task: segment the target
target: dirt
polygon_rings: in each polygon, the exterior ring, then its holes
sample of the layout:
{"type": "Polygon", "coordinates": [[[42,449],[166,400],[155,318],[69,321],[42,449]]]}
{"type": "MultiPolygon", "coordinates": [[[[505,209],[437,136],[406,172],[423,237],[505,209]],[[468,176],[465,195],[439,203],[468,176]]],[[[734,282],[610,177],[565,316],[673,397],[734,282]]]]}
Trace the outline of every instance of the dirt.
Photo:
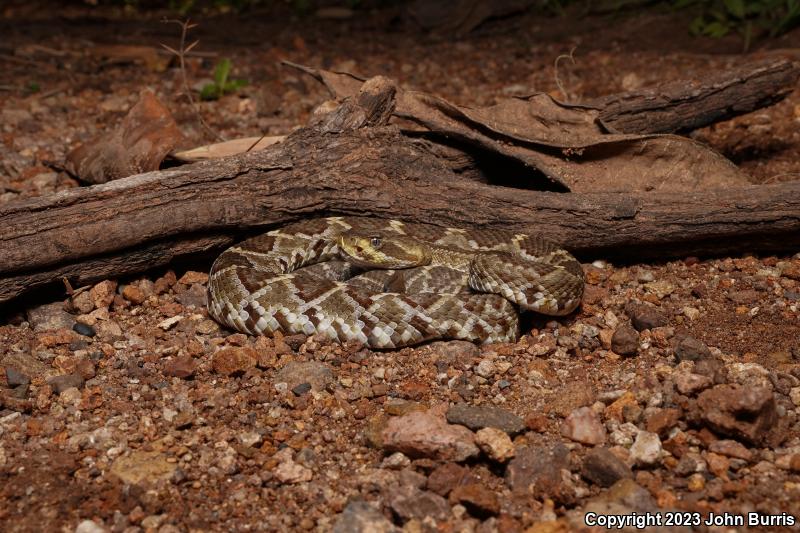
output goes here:
{"type": "MultiPolygon", "coordinates": [[[[746,255],[723,258],[692,258],[656,264],[608,264],[601,256],[584,265],[588,282],[583,304],[577,313],[557,321],[530,316],[518,343],[478,347],[455,341],[385,352],[302,337],[254,338],[224,330],[209,319],[204,303],[209,263],[182,265],[133,279],[107,280],[68,298],[62,290],[5,305],[0,330],[0,485],[0,528],[4,531],[367,531],[565,531],[585,528],[586,513],[604,509],[617,515],[685,511],[689,519],[728,512],[731,519],[759,512],[763,523],[750,531],[798,530],[800,487],[800,254],[764,257],[746,255]]],[[[523,16],[489,23],[459,39],[422,34],[397,17],[397,8],[355,13],[345,21],[301,17],[284,4],[246,16],[201,17],[191,35],[201,41],[186,66],[190,86],[202,85],[221,56],[233,59],[233,76],[250,82],[236,94],[197,104],[206,128],[184,96],[182,74],[160,43],[178,46],[179,27],[160,22],[158,14],[71,5],[58,15],[40,5],[19,2],[2,8],[0,62],[6,73],[0,94],[0,202],[4,203],[80,186],[60,168],[69,150],[116,125],[147,87],[171,110],[190,148],[224,137],[286,134],[304,123],[327,95],[316,82],[279,64],[280,60],[368,75],[382,74],[463,105],[484,106],[508,96],[543,91],[573,101],[683,78],[742,62],[738,39],[712,40],[688,37],[686,15],[657,10],[582,17],[523,16]]],[[[746,169],[755,184],[793,179],[800,168],[800,98],[795,92],[778,105],[692,133],[746,169]]],[[[800,31],[760,45],[755,55],[798,46],[800,31]]]]}

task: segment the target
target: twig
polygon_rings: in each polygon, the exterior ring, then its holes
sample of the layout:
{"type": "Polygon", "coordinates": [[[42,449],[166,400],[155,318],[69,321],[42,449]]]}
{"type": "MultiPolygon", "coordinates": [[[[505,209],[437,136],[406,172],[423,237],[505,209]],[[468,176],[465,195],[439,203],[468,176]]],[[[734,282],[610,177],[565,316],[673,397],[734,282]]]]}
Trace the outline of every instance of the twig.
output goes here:
{"type": "Polygon", "coordinates": [[[555,82],[565,101],[569,101],[569,96],[562,84],[559,77],[559,64],[560,60],[565,59],[569,59],[574,66],[575,62],[573,55],[578,46],[574,46],[570,51],[569,54],[562,54],[557,57],[554,62],[554,74],[555,82]]]}
{"type": "Polygon", "coordinates": [[[192,24],[188,18],[184,21],[173,19],[166,19],[162,22],[178,24],[181,28],[181,35],[179,48],[176,50],[163,43],[160,43],[162,47],[176,56],[179,60],[180,69],[184,93],[189,101],[201,126],[215,139],[219,141],[224,141],[225,139],[212,129],[206,122],[202,116],[200,108],[192,95],[192,92],[189,86],[185,63],[186,54],[190,52],[199,42],[197,39],[187,46],[186,41],[188,31],[198,25],[192,24]]]}
{"type": "Polygon", "coordinates": [[[248,147],[245,151],[245,153],[249,152],[256,146],[267,136],[266,134],[262,134],[259,138],[248,147]]]}
{"type": "Polygon", "coordinates": [[[10,55],[6,54],[0,54],[0,60],[7,61],[14,63],[38,67],[43,68],[52,69],[56,68],[54,65],[44,62],[29,59],[10,55]]]}
{"type": "MultiPolygon", "coordinates": [[[[219,53],[217,52],[186,51],[185,54],[186,57],[211,58],[215,58],[219,57],[219,53]]],[[[156,50],[156,53],[163,55],[174,55],[174,50],[156,50]]]]}
{"type": "Polygon", "coordinates": [[[61,279],[65,287],[65,289],[71,300],[75,291],[66,276],[62,276],[61,279]]]}

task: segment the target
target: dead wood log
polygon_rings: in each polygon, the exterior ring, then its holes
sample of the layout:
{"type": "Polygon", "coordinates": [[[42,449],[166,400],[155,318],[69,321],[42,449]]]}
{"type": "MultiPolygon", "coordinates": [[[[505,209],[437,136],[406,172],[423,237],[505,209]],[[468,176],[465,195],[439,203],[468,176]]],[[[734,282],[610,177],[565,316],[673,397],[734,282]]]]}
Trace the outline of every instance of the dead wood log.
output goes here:
{"type": "Polygon", "coordinates": [[[231,242],[244,229],[262,228],[306,217],[334,214],[371,215],[454,226],[502,227],[543,233],[586,257],[625,256],[632,260],[693,254],[794,250],[800,245],[800,182],[695,193],[578,194],[529,191],[483,184],[455,176],[441,161],[415,148],[391,126],[323,135],[311,130],[298,132],[279,145],[257,153],[134,176],[104,184],[0,206],[0,302],[8,300],[33,288],[66,276],[75,285],[106,277],[135,273],[167,263],[176,256],[216,248],[231,242]]]}
{"type": "MultiPolygon", "coordinates": [[[[498,182],[498,175],[508,181],[509,171],[513,171],[512,184],[528,188],[583,192],[620,192],[662,190],[698,191],[747,185],[746,175],[729,161],[706,146],[681,136],[655,133],[609,133],[601,114],[608,109],[620,119],[626,115],[629,128],[648,131],[702,125],[706,122],[748,111],[754,106],[782,98],[795,85],[800,69],[788,60],[778,59],[712,75],[700,81],[682,81],[645,93],[627,93],[610,97],[608,104],[567,104],[556,101],[546,94],[503,100],[490,107],[474,108],[459,106],[431,94],[397,87],[393,115],[403,120],[404,134],[422,139],[426,150],[449,161],[453,170],[480,181],[498,182]],[[488,165],[482,164],[487,154],[491,157],[488,165]]],[[[336,99],[353,98],[362,87],[362,79],[347,73],[327,71],[286,63],[322,82],[336,99]]]]}
{"type": "Polygon", "coordinates": [[[652,88],[609,95],[587,102],[589,106],[600,110],[598,121],[611,133],[647,134],[654,133],[675,133],[686,132],[735,117],[779,102],[795,89],[800,72],[800,65],[787,59],[774,57],[747,63],[731,70],[713,73],[701,79],[671,82],[652,88]]]}
{"type": "Polygon", "coordinates": [[[395,88],[383,78],[366,83],[361,93],[315,123],[290,135],[284,142],[257,152],[149,173],[0,206],[0,302],[5,302],[31,289],[66,277],[74,286],[102,278],[132,274],[162,265],[178,256],[221,248],[248,230],[253,231],[307,217],[335,214],[367,215],[452,226],[500,227],[545,234],[585,257],[621,256],[630,260],[698,254],[796,250],[800,244],[800,182],[689,193],[559,193],[523,190],[480,183],[454,174],[444,161],[417,147],[395,127],[381,125],[389,116],[395,88]]]}

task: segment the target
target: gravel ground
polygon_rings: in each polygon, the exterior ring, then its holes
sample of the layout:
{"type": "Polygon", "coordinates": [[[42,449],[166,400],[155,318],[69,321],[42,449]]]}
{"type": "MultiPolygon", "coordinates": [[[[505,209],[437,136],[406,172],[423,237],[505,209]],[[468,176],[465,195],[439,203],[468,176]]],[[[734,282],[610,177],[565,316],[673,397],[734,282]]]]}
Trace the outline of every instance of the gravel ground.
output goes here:
{"type": "MultiPolygon", "coordinates": [[[[389,531],[562,532],[585,529],[588,513],[662,518],[652,531],[729,531],[724,526],[693,525],[712,514],[721,519],[758,518],[751,531],[798,531],[800,494],[800,255],[686,259],[658,264],[610,264],[600,256],[585,264],[588,283],[583,305],[576,314],[556,322],[530,316],[518,343],[481,346],[453,340],[385,353],[303,337],[254,338],[220,329],[204,307],[208,263],[199,262],[133,279],[105,280],[65,298],[63,288],[3,307],[0,327],[0,527],[4,531],[130,532],[221,531],[389,531]]],[[[685,19],[667,14],[598,16],[577,20],[524,17],[490,24],[475,35],[457,40],[426,37],[396,24],[389,9],[338,22],[297,17],[282,7],[267,15],[200,20],[198,50],[233,58],[234,75],[251,82],[239,93],[199,105],[207,126],[225,138],[285,134],[304,122],[326,95],[314,81],[277,66],[279,60],[390,77],[465,105],[488,105],[507,95],[544,91],[559,93],[553,68],[555,58],[576,46],[575,65],[561,61],[558,75],[570,99],[578,100],[737,64],[736,42],[664,38],[685,33],[685,19]]],[[[66,9],[57,20],[18,5],[2,12],[0,58],[10,84],[0,92],[0,203],[78,186],[67,174],[53,169],[73,147],[115,126],[147,86],[171,109],[190,147],[213,140],[180,94],[183,79],[166,54],[121,52],[117,46],[176,46],[177,28],[145,14],[131,19],[113,11],[90,19],[83,8],[66,9]]],[[[787,179],[798,172],[800,99],[793,95],[778,105],[694,134],[746,168],[755,183],[787,179]]],[[[189,58],[188,72],[192,86],[211,76],[215,58],[189,58]]],[[[796,32],[769,46],[791,48],[800,38],[796,32]]]]}

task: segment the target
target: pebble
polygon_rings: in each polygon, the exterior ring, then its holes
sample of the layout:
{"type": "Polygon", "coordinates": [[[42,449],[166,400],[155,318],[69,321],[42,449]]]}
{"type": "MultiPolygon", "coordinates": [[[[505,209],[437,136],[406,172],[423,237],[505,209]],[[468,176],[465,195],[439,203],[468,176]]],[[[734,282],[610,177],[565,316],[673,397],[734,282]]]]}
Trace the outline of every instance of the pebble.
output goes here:
{"type": "Polygon", "coordinates": [[[666,436],[672,428],[676,426],[680,420],[681,412],[679,409],[671,408],[657,408],[647,415],[646,424],[647,431],[654,433],[662,437],[666,436]]]}
{"type": "Polygon", "coordinates": [[[277,372],[275,378],[275,382],[285,382],[292,391],[299,386],[309,384],[311,390],[320,391],[325,390],[328,386],[334,382],[334,375],[330,367],[323,363],[315,361],[290,361],[277,372]]]}
{"type": "Polygon", "coordinates": [[[76,322],[72,327],[73,331],[74,331],[80,335],[88,337],[94,337],[97,333],[95,329],[90,325],[86,324],[82,322],[76,322]]]}
{"type": "Polygon", "coordinates": [[[624,309],[631,319],[633,327],[638,331],[660,327],[667,325],[669,319],[662,312],[651,306],[643,304],[630,304],[624,309]]]}
{"type": "Polygon", "coordinates": [[[114,299],[116,293],[117,283],[109,280],[105,280],[95,285],[90,289],[89,293],[95,308],[101,308],[110,306],[114,299]]]}
{"type": "Polygon", "coordinates": [[[475,437],[475,441],[479,448],[488,456],[492,459],[499,462],[506,462],[514,456],[514,446],[508,434],[498,428],[488,427],[477,431],[475,437]]]}
{"type": "Polygon", "coordinates": [[[145,517],[141,522],[141,526],[146,530],[150,531],[154,531],[158,529],[163,525],[167,518],[167,514],[156,514],[145,517]]]}
{"type": "Polygon", "coordinates": [[[800,386],[798,387],[794,387],[790,389],[789,396],[792,402],[796,407],[800,407],[800,386]]]}
{"type": "Polygon", "coordinates": [[[488,359],[483,359],[478,364],[475,369],[476,374],[484,378],[489,378],[494,374],[496,370],[494,362],[488,359]]]}
{"type": "Polygon", "coordinates": [[[562,435],[572,440],[583,444],[596,445],[605,443],[607,436],[605,428],[596,412],[591,407],[582,407],[573,411],[565,420],[561,428],[561,435],[562,435]]]}
{"type": "Polygon", "coordinates": [[[480,348],[472,342],[456,340],[450,341],[438,341],[431,343],[429,347],[432,353],[438,359],[443,359],[451,363],[454,362],[466,361],[480,354],[480,348]]]}
{"type": "Polygon", "coordinates": [[[276,453],[274,457],[280,461],[274,472],[275,477],[282,483],[287,484],[295,484],[310,481],[313,477],[313,472],[308,468],[295,462],[292,457],[293,450],[287,447],[276,453]]]}
{"type": "Polygon", "coordinates": [[[686,306],[681,309],[682,314],[688,318],[693,321],[697,319],[701,314],[700,310],[694,307],[686,306]]]}
{"type": "Polygon", "coordinates": [[[32,308],[27,311],[27,319],[34,331],[39,332],[51,330],[66,329],[71,329],[75,322],[75,318],[64,310],[64,305],[60,302],[47,304],[32,308]]]}
{"type": "Polygon", "coordinates": [[[182,315],[176,315],[163,320],[156,325],[165,331],[169,330],[184,318],[182,315]]]}
{"type": "Polygon", "coordinates": [[[713,452],[709,452],[705,455],[709,471],[718,477],[727,477],[730,466],[730,460],[726,457],[713,452]]]}
{"type": "Polygon", "coordinates": [[[727,294],[727,298],[733,302],[737,304],[744,305],[754,303],[760,299],[760,296],[758,292],[749,288],[748,290],[729,290],[727,294]]]}
{"type": "Polygon", "coordinates": [[[705,488],[705,479],[704,475],[699,473],[695,473],[690,476],[687,482],[687,489],[691,492],[699,492],[705,488]]]}
{"type": "Polygon", "coordinates": [[[611,349],[616,353],[620,355],[635,355],[639,348],[639,334],[634,328],[627,325],[623,325],[615,330],[611,340],[611,349]]]}
{"type": "Polygon", "coordinates": [[[130,284],[131,285],[127,285],[123,288],[122,295],[124,299],[136,305],[139,305],[145,301],[146,297],[145,295],[138,286],[130,284]]]}
{"type": "Polygon", "coordinates": [[[696,472],[703,472],[707,470],[707,464],[699,454],[691,453],[692,452],[683,454],[675,467],[675,473],[682,476],[686,476],[696,472]]]}
{"type": "Polygon", "coordinates": [[[438,520],[444,520],[450,515],[450,506],[445,498],[433,492],[424,490],[411,486],[405,486],[397,490],[393,491],[389,501],[389,505],[394,513],[404,521],[415,519],[423,520],[428,517],[438,520]]]}
{"type": "Polygon", "coordinates": [[[75,529],[75,533],[107,533],[107,529],[91,520],[82,520],[75,529]]]}
{"type": "Polygon", "coordinates": [[[383,459],[380,467],[393,470],[398,470],[409,467],[411,464],[411,460],[404,454],[400,452],[396,452],[383,459]]]}
{"type": "Polygon", "coordinates": [[[111,465],[110,472],[122,480],[126,484],[142,486],[154,485],[158,482],[171,479],[177,468],[177,464],[167,460],[167,456],[161,452],[153,451],[136,450],[127,456],[120,456],[111,465]]]}
{"type": "Polygon", "coordinates": [[[155,282],[153,288],[154,293],[159,295],[167,292],[177,281],[174,271],[168,270],[164,276],[158,278],[155,282]]]}
{"type": "Polygon", "coordinates": [[[657,281],[653,281],[645,284],[646,290],[656,295],[656,297],[660,300],[673,293],[675,289],[675,286],[668,282],[661,280],[657,281]]]}
{"type": "Polygon", "coordinates": [[[395,526],[378,510],[367,502],[360,500],[354,500],[349,503],[337,520],[332,529],[332,533],[399,533],[400,529],[395,526]]]}
{"type": "Polygon", "coordinates": [[[189,355],[176,357],[166,363],[162,372],[167,376],[176,377],[184,379],[188,379],[194,375],[197,369],[197,364],[193,358],[189,355]]]}
{"type": "Polygon", "coordinates": [[[202,284],[195,283],[190,285],[188,289],[179,293],[176,298],[180,304],[186,307],[193,307],[200,310],[206,306],[207,298],[207,290],[202,284]]]}
{"type": "Polygon", "coordinates": [[[9,388],[12,388],[20,386],[26,386],[30,384],[30,377],[14,368],[8,365],[5,369],[7,383],[9,388]]]}
{"type": "Polygon", "coordinates": [[[291,389],[292,393],[296,396],[301,396],[309,392],[312,388],[311,383],[305,382],[297,385],[291,389]]]}
{"type": "Polygon", "coordinates": [[[215,372],[223,375],[230,376],[241,374],[256,366],[257,358],[257,353],[253,348],[245,347],[228,347],[215,352],[212,358],[212,368],[215,372]]]}
{"type": "Polygon", "coordinates": [[[639,431],[633,444],[630,449],[630,456],[637,464],[646,466],[655,464],[660,460],[662,453],[662,446],[661,441],[657,434],[646,431],[639,431]]]}
{"type": "Polygon", "coordinates": [[[761,365],[754,363],[736,363],[727,364],[728,376],[728,381],[749,387],[758,387],[772,390],[774,386],[770,376],[771,372],[761,365]]]}
{"type": "Polygon", "coordinates": [[[708,376],[687,372],[676,372],[673,377],[677,390],[682,394],[688,396],[694,395],[701,391],[706,389],[713,384],[712,380],[708,376]]]}
{"type": "Polygon", "coordinates": [[[753,453],[747,448],[737,441],[726,439],[722,439],[711,442],[708,448],[711,451],[728,457],[732,457],[744,460],[750,462],[753,458],[753,453]]]}
{"type": "Polygon", "coordinates": [[[566,418],[570,414],[577,408],[593,404],[596,398],[596,391],[593,383],[588,380],[582,379],[574,379],[559,387],[557,391],[549,397],[543,411],[550,413],[566,418]]]}
{"type": "Polygon", "coordinates": [[[707,346],[702,342],[690,336],[686,336],[680,339],[675,348],[675,354],[678,361],[696,361],[709,358],[711,357],[711,352],[707,346]]]}
{"type": "Polygon", "coordinates": [[[615,502],[624,505],[633,510],[640,512],[646,512],[655,510],[657,506],[656,502],[648,490],[641,486],[631,479],[622,479],[614,484],[606,493],[599,497],[609,502],[615,502]]]}
{"type": "Polygon", "coordinates": [[[454,488],[462,484],[469,477],[470,471],[467,467],[462,466],[452,462],[447,462],[435,468],[430,474],[427,480],[427,488],[443,496],[447,496],[454,488]]]}
{"type": "Polygon", "coordinates": [[[203,285],[207,283],[209,278],[208,273],[204,272],[192,271],[188,271],[177,281],[183,285],[187,285],[198,284],[203,285]]]}
{"type": "Polygon", "coordinates": [[[82,314],[86,314],[91,313],[94,309],[94,304],[88,291],[82,291],[71,298],[72,304],[77,311],[82,314]]]}
{"type": "Polygon", "coordinates": [[[589,451],[583,461],[581,468],[581,475],[587,480],[601,487],[609,487],[621,479],[629,478],[633,479],[633,473],[629,467],[613,453],[604,447],[597,447],[589,451]]]}
{"type": "Polygon", "coordinates": [[[78,388],[74,387],[69,387],[60,392],[59,397],[59,401],[62,405],[67,406],[77,406],[82,398],[82,393],[78,388]]]}
{"type": "Polygon", "coordinates": [[[748,443],[757,445],[768,444],[773,441],[780,441],[782,436],[777,422],[779,417],[775,400],[772,391],[765,387],[745,386],[737,384],[725,384],[716,386],[701,393],[697,400],[697,405],[700,417],[714,431],[748,443]]]}
{"type": "Polygon", "coordinates": [[[391,418],[381,435],[384,449],[391,452],[399,451],[411,457],[426,457],[439,460],[458,461],[463,461],[478,454],[479,450],[474,441],[474,434],[463,426],[447,424],[446,420],[427,411],[415,411],[402,416],[391,418]]]}
{"type": "Polygon", "coordinates": [[[474,483],[456,487],[451,493],[449,497],[450,501],[455,501],[460,503],[466,507],[472,515],[481,518],[486,518],[500,513],[500,501],[495,491],[490,490],[482,484],[474,483]]]}
{"type": "Polygon", "coordinates": [[[568,477],[562,476],[562,470],[569,470],[569,451],[563,444],[557,443],[553,447],[541,446],[529,446],[518,449],[514,458],[508,463],[505,476],[506,482],[514,493],[539,499],[549,498],[559,505],[572,506],[576,500],[576,492],[568,477]]]}
{"type": "Polygon", "coordinates": [[[246,431],[238,434],[238,439],[244,446],[249,447],[254,447],[258,446],[262,443],[263,439],[262,435],[257,432],[253,431],[246,431]]]}
{"type": "Polygon", "coordinates": [[[489,427],[497,428],[509,434],[514,434],[522,432],[525,428],[525,423],[523,419],[506,409],[494,406],[474,406],[466,404],[456,404],[448,409],[446,416],[448,422],[452,424],[459,424],[467,427],[472,430],[476,430],[489,427]]]}
{"type": "Polygon", "coordinates": [[[56,376],[49,379],[47,381],[54,393],[60,394],[70,388],[82,389],[84,385],[84,378],[79,374],[65,374],[67,375],[56,376]]]}

